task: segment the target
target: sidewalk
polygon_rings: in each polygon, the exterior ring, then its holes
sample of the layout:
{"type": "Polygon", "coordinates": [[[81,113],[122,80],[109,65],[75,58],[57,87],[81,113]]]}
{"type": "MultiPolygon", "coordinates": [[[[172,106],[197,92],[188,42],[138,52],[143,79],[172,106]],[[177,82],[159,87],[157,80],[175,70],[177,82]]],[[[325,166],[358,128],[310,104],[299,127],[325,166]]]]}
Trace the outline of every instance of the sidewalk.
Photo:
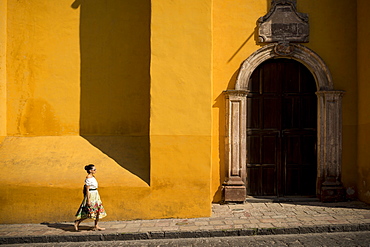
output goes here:
{"type": "Polygon", "coordinates": [[[98,232],[92,231],[93,221],[88,221],[81,223],[80,232],[74,232],[73,222],[59,223],[23,224],[0,225],[0,244],[33,243],[62,242],[93,241],[133,240],[144,239],[212,237],[276,234],[310,233],[321,232],[366,231],[370,231],[370,205],[358,201],[333,203],[309,202],[284,202],[276,203],[268,202],[237,204],[227,204],[223,205],[213,204],[211,217],[190,219],[171,219],[100,222],[100,226],[107,230],[98,232]]]}

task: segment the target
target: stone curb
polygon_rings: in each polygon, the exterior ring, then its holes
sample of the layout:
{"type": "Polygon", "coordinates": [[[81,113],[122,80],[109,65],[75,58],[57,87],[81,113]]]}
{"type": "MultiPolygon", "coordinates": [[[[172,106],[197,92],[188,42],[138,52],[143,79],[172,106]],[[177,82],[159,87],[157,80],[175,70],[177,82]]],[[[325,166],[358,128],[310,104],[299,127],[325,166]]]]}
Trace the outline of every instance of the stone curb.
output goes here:
{"type": "Polygon", "coordinates": [[[57,235],[35,236],[5,237],[0,237],[0,245],[5,244],[15,244],[38,243],[74,242],[101,241],[120,241],[135,240],[158,239],[168,239],[191,238],[200,238],[219,237],[242,236],[265,235],[297,234],[319,233],[342,232],[370,231],[370,223],[363,224],[348,224],[328,225],[306,226],[286,228],[264,228],[242,229],[209,230],[183,231],[164,231],[141,233],[112,233],[106,234],[102,233],[98,234],[78,235],[57,235]]]}

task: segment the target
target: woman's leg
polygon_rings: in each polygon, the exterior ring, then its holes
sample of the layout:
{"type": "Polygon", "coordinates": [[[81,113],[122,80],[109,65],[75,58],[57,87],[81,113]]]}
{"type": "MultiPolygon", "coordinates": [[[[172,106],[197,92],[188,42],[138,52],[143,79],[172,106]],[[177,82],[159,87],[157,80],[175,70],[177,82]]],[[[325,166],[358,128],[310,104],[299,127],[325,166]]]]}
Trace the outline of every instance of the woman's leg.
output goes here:
{"type": "Polygon", "coordinates": [[[79,231],[79,226],[82,221],[86,219],[78,219],[80,220],[75,220],[74,225],[75,231],[79,231]]]}
{"type": "MultiPolygon", "coordinates": [[[[86,219],[87,219],[85,214],[88,213],[89,202],[87,194],[85,192],[86,187],[84,185],[84,198],[81,206],[80,207],[79,212],[77,213],[81,214],[79,215],[85,217],[74,221],[74,227],[76,231],[79,231],[79,227],[80,223],[86,219]]],[[[87,191],[88,193],[90,192],[88,191],[87,191]]]]}
{"type": "Polygon", "coordinates": [[[106,229],[104,228],[102,228],[98,226],[99,218],[99,213],[100,215],[99,210],[96,216],[95,223],[94,231],[95,230],[100,230],[101,231],[106,229]]]}

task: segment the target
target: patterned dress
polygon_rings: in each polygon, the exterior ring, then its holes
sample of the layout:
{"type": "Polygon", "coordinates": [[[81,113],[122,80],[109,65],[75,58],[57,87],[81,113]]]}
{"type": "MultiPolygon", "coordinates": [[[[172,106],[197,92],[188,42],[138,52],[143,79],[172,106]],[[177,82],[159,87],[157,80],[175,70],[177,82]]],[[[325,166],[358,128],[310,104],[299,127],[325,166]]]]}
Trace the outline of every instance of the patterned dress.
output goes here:
{"type": "Polygon", "coordinates": [[[98,187],[98,183],[94,176],[90,178],[86,178],[85,182],[85,186],[90,186],[88,192],[90,196],[90,206],[88,206],[87,199],[87,194],[85,195],[83,200],[76,214],[77,220],[82,220],[90,218],[96,220],[98,214],[99,216],[99,220],[107,215],[101,201],[100,196],[97,189],[98,187]]]}

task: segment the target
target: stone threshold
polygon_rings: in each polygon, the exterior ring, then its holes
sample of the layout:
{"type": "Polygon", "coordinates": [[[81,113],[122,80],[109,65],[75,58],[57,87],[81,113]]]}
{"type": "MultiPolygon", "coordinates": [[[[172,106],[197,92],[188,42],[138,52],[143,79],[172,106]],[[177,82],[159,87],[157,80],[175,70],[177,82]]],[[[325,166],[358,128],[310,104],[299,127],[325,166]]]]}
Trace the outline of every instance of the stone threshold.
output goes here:
{"type": "Polygon", "coordinates": [[[257,196],[259,197],[248,196],[245,201],[245,202],[250,203],[270,203],[289,202],[320,202],[320,200],[318,198],[314,197],[308,197],[310,196],[304,197],[306,196],[299,197],[289,196],[285,197],[267,196],[257,196]]]}

